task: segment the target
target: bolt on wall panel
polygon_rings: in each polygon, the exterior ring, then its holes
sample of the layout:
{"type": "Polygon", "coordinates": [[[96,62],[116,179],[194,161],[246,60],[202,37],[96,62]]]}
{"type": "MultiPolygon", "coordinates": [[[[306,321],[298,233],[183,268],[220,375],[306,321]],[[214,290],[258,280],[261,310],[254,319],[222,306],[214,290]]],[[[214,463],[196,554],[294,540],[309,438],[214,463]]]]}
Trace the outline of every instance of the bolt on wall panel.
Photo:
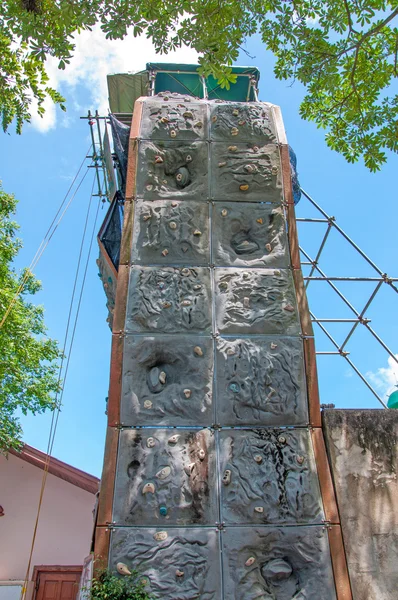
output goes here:
{"type": "Polygon", "coordinates": [[[213,204],[212,211],[212,263],[218,266],[233,266],[286,268],[289,263],[289,259],[285,219],[283,209],[269,204],[254,203],[218,202],[213,204]]]}
{"type": "Polygon", "coordinates": [[[220,430],[220,475],[222,479],[221,494],[221,519],[226,525],[235,524],[309,524],[322,522],[324,517],[319,487],[309,431],[305,429],[280,429],[265,428],[261,429],[250,429],[220,430]]]}
{"type": "Polygon", "coordinates": [[[113,520],[120,525],[158,525],[162,526],[215,524],[218,519],[218,503],[215,472],[215,449],[214,434],[207,430],[141,429],[137,430],[125,429],[120,434],[118,461],[118,468],[115,486],[114,515],[113,520]]]}
{"type": "Polygon", "coordinates": [[[126,330],[130,332],[154,332],[165,333],[188,332],[211,332],[211,310],[210,269],[203,268],[143,267],[135,266],[131,268],[128,296],[126,322],[126,330]]]}
{"type": "Polygon", "coordinates": [[[199,265],[208,264],[210,260],[209,245],[209,205],[205,202],[163,201],[138,201],[135,208],[134,229],[134,240],[132,254],[132,262],[142,264],[186,264],[199,265]]]}
{"type": "Polygon", "coordinates": [[[300,331],[293,280],[289,270],[255,269],[226,269],[216,268],[215,273],[215,297],[217,330],[224,334],[277,334],[298,335],[300,331]]]}
{"type": "Polygon", "coordinates": [[[140,134],[141,139],[160,140],[190,141],[207,139],[208,135],[208,108],[205,103],[193,102],[182,99],[179,101],[173,101],[163,100],[163,102],[156,101],[145,101],[143,109],[142,124],[140,134]]]}
{"type": "Polygon", "coordinates": [[[119,528],[112,531],[110,567],[115,570],[118,563],[130,569],[137,569],[140,575],[140,579],[146,584],[145,588],[157,600],[220,600],[221,596],[220,549],[219,538],[219,532],[214,529],[192,528],[183,528],[163,530],[138,528],[139,529],[119,528]]]}
{"type": "Polygon", "coordinates": [[[259,146],[254,143],[214,142],[211,144],[210,169],[211,193],[215,201],[222,200],[228,201],[247,202],[257,201],[263,202],[282,203],[282,183],[279,150],[278,145],[272,144],[259,146]]]}
{"type": "Polygon", "coordinates": [[[215,386],[217,413],[216,422],[223,426],[306,425],[308,421],[308,414],[306,390],[304,374],[303,347],[301,338],[283,338],[274,336],[245,338],[225,338],[219,337],[216,341],[216,371],[215,386]]]}
{"type": "Polygon", "coordinates": [[[222,532],[224,597],[229,600],[293,600],[336,600],[326,527],[279,527],[227,528],[222,532]]]}
{"type": "Polygon", "coordinates": [[[253,103],[231,102],[220,104],[210,102],[210,137],[212,141],[229,141],[232,143],[246,141],[253,141],[264,144],[277,143],[274,123],[270,107],[263,103],[253,103]]]}
{"type": "Polygon", "coordinates": [[[129,335],[125,336],[122,383],[121,422],[126,425],[210,426],[214,423],[212,397],[213,363],[213,341],[212,337],[175,335],[171,336],[163,335],[153,337],[129,335]]]}
{"type": "Polygon", "coordinates": [[[178,141],[152,142],[142,140],[139,144],[139,150],[137,174],[137,197],[148,200],[169,199],[199,200],[204,201],[208,198],[208,142],[202,142],[182,143],[178,141]]]}

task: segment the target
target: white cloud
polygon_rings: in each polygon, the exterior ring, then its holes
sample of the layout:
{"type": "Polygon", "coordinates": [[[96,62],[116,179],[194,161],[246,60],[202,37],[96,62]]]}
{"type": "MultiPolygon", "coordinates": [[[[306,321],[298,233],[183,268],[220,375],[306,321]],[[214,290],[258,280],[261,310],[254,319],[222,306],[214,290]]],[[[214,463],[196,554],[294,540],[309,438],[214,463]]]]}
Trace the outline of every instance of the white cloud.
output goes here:
{"type": "MultiPolygon", "coordinates": [[[[387,396],[391,394],[396,388],[398,383],[398,363],[390,356],[388,359],[388,367],[383,367],[379,368],[375,373],[371,371],[367,373],[367,376],[371,382],[378,390],[378,391],[387,396]]],[[[394,355],[398,360],[398,353],[394,355]]]]}
{"type": "MultiPolygon", "coordinates": [[[[144,36],[135,39],[131,32],[124,40],[106,41],[105,34],[96,26],[91,32],[85,31],[75,37],[76,47],[73,58],[63,71],[57,68],[58,62],[51,58],[46,61],[46,68],[50,78],[50,85],[61,91],[67,99],[67,107],[76,108],[77,102],[73,96],[77,86],[84,86],[88,92],[89,104],[85,106],[78,106],[82,115],[86,113],[88,109],[98,109],[101,114],[107,112],[108,100],[106,75],[111,73],[126,72],[132,72],[145,69],[146,62],[162,61],[188,63],[197,63],[198,55],[194,50],[184,47],[167,55],[160,55],[156,54],[153,43],[144,36]]],[[[33,109],[32,120],[32,127],[43,133],[55,127],[57,123],[57,114],[60,110],[49,100],[45,105],[46,111],[44,117],[40,118],[33,109]]]]}

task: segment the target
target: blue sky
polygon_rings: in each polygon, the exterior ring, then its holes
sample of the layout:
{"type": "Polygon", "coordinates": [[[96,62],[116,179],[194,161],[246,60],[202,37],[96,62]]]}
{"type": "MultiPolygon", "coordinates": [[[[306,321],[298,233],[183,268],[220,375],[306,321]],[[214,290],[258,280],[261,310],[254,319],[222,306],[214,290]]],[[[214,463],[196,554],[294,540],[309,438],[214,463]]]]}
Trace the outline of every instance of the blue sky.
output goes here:
{"type": "MultiPolygon", "coordinates": [[[[52,80],[67,97],[67,115],[50,107],[44,120],[35,119],[19,137],[13,133],[0,136],[1,157],[0,177],[7,192],[13,192],[19,200],[17,219],[24,245],[17,262],[17,267],[29,264],[71,181],[89,146],[88,122],[79,118],[90,110],[106,111],[106,74],[142,69],[155,55],[149,41],[128,38],[122,42],[106,42],[96,30],[89,39],[86,32],[79,37],[76,56],[66,72],[58,73],[51,63],[49,67],[52,80]]],[[[255,64],[261,70],[260,99],[281,105],[289,142],[296,152],[301,185],[380,267],[391,276],[397,275],[397,157],[392,155],[380,173],[370,174],[361,163],[350,165],[339,155],[329,150],[324,140],[324,132],[299,118],[299,104],[305,92],[300,85],[274,80],[272,56],[264,51],[259,39],[253,38],[245,45],[253,60],[243,53],[238,61],[240,65],[255,64]]],[[[58,458],[98,476],[102,467],[105,429],[105,403],[108,387],[111,336],[106,321],[105,298],[96,268],[97,248],[94,244],[88,272],[53,453],[58,458]]],[[[44,304],[49,335],[62,343],[81,236],[93,175],[91,170],[35,271],[44,288],[36,297],[36,302],[44,304]]],[[[381,406],[340,356],[319,356],[318,363],[322,402],[346,408],[381,406]]],[[[347,346],[353,361],[372,381],[383,398],[396,382],[397,369],[362,325],[347,346]]],[[[373,274],[333,231],[319,266],[330,276],[364,276],[373,274]]],[[[368,313],[374,328],[394,352],[398,352],[396,311],[398,296],[385,285],[368,313]]],[[[329,293],[325,282],[311,282],[309,290],[310,305],[316,316],[323,318],[351,318],[351,313],[333,293],[329,293]]],[[[23,418],[24,441],[40,449],[46,450],[51,415],[23,418]]],[[[375,284],[361,283],[337,284],[358,310],[362,309],[375,284]]],[[[300,225],[300,243],[313,258],[325,227],[320,224],[300,225]]],[[[192,51],[183,50],[166,60],[178,62],[196,62],[192,51]]],[[[299,217],[318,216],[303,198],[296,211],[299,217]]],[[[317,350],[324,351],[333,350],[325,335],[317,333],[317,350]]],[[[347,324],[329,327],[338,342],[344,340],[347,324]]],[[[98,227],[106,211],[100,210],[98,227]]],[[[91,231],[94,214],[92,210],[89,227],[91,231]]]]}

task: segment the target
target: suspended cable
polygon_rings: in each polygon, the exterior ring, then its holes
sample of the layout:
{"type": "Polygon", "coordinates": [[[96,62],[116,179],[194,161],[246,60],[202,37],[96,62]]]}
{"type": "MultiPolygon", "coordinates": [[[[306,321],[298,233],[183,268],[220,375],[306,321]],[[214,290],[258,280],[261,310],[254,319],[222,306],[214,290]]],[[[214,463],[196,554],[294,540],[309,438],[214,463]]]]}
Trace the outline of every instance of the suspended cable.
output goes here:
{"type": "Polygon", "coordinates": [[[52,231],[51,230],[59,214],[60,213],[75,182],[78,177],[86,159],[86,155],[79,168],[52,221],[31,262],[29,267],[25,271],[24,276],[9,304],[0,322],[0,329],[1,329],[21,293],[22,292],[31,273],[39,261],[59,225],[63,219],[72,202],[76,195],[76,194],[88,173],[88,166],[85,173],[79,183],[71,198],[67,204],[58,221],[55,225],[52,231]]]}
{"type": "MultiPolygon", "coordinates": [[[[46,458],[44,466],[38,506],[33,533],[27,568],[24,583],[21,592],[20,600],[24,600],[26,594],[35,543],[43,498],[54,441],[57,428],[63,393],[62,389],[60,400],[57,393],[55,400],[56,406],[52,416],[48,441],[46,458]]],[[[89,200],[82,236],[70,303],[66,328],[64,339],[64,348],[67,348],[68,337],[77,285],[89,219],[91,209],[95,179],[94,177],[89,200]]],[[[85,284],[89,260],[91,253],[93,239],[99,210],[100,200],[99,200],[94,222],[84,273],[81,285],[77,310],[74,319],[72,338],[69,344],[69,353],[64,378],[64,388],[66,380],[69,362],[78,318],[80,310],[81,301],[85,284]]],[[[65,354],[63,354],[59,370],[58,381],[58,385],[60,385],[65,354]]],[[[87,171],[84,177],[87,175],[87,171]]]]}

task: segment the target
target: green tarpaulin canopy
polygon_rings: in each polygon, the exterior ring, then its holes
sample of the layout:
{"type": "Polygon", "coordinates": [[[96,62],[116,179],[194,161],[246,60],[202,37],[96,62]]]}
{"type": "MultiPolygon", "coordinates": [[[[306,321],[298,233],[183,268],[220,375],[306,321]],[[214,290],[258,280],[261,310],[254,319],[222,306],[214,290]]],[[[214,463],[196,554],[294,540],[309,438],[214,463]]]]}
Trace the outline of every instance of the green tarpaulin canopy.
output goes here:
{"type": "MultiPolygon", "coordinates": [[[[175,92],[204,98],[204,88],[202,79],[197,72],[198,64],[148,63],[145,71],[133,74],[127,73],[123,74],[107,75],[108,84],[110,111],[114,113],[132,113],[135,101],[138,97],[149,94],[150,74],[154,77],[155,94],[164,91],[175,92]]],[[[211,76],[205,79],[208,98],[243,102],[256,100],[251,80],[255,81],[256,88],[260,75],[259,70],[255,67],[233,67],[232,72],[237,75],[237,82],[231,85],[229,90],[221,88],[217,81],[211,76]]]]}

